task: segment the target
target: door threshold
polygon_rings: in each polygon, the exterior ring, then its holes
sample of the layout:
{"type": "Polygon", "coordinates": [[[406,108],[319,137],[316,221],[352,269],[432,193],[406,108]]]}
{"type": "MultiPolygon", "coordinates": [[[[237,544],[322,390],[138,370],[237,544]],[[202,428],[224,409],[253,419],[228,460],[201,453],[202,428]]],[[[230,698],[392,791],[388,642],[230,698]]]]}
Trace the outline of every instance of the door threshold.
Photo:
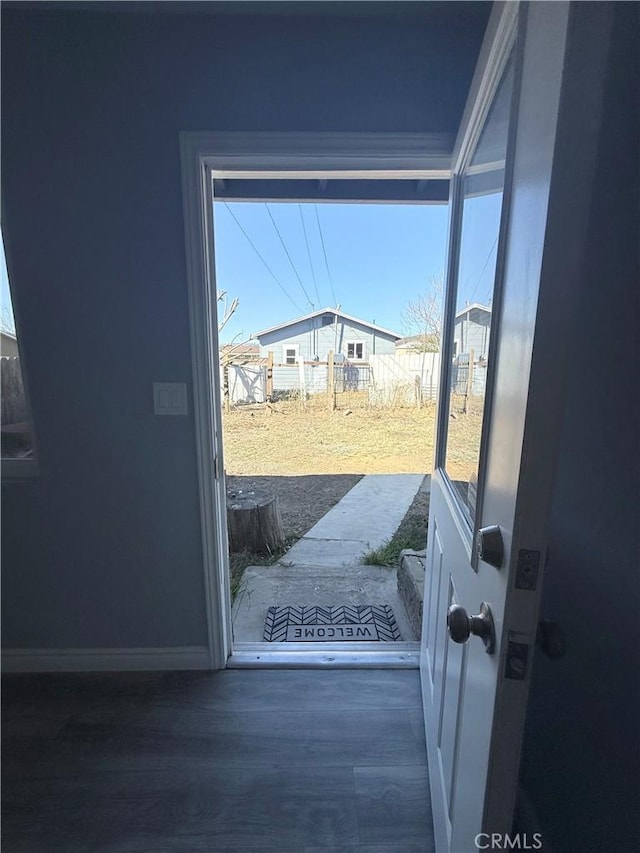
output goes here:
{"type": "Polygon", "coordinates": [[[227,663],[227,668],[406,668],[415,669],[419,667],[420,644],[416,642],[367,643],[363,642],[345,643],[281,643],[248,642],[235,644],[227,663]]]}

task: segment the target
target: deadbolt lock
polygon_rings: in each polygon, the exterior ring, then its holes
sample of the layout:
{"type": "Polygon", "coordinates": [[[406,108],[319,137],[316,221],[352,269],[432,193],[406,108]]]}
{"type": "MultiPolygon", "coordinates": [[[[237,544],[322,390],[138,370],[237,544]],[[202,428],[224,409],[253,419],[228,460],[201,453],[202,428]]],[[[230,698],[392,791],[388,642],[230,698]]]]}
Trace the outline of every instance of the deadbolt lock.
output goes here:
{"type": "Polygon", "coordinates": [[[504,548],[501,531],[499,525],[491,525],[478,529],[476,536],[476,549],[479,559],[497,568],[501,568],[504,560],[504,548]]]}

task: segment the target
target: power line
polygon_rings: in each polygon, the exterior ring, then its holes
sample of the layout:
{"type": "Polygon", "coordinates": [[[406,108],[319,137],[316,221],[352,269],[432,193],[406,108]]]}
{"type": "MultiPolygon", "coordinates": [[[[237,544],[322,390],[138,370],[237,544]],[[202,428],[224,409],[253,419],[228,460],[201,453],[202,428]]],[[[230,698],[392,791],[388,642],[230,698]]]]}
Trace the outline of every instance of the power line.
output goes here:
{"type": "Polygon", "coordinates": [[[267,202],[265,202],[265,207],[267,211],[281,243],[296,277],[305,295],[310,306],[313,308],[313,303],[300,277],[279,230],[267,202]]]}
{"type": "Polygon", "coordinates": [[[498,240],[499,234],[495,240],[489,252],[473,290],[469,298],[469,302],[473,302],[473,297],[477,290],[483,275],[491,257],[496,247],[498,240]]]}
{"type": "Polygon", "coordinates": [[[306,248],[316,295],[318,302],[318,308],[322,304],[320,299],[317,282],[313,265],[310,250],[301,204],[299,203],[298,205],[303,231],[306,248]]]}
{"type": "Polygon", "coordinates": [[[315,213],[322,246],[326,268],[334,304],[338,305],[333,285],[328,263],[325,245],[318,212],[317,205],[318,204],[314,204],[315,213]]]}
{"type": "Polygon", "coordinates": [[[285,295],[292,303],[299,313],[305,313],[290,295],[284,286],[273,272],[245,230],[225,200],[224,205],[259,258],[276,283],[285,295]]]}

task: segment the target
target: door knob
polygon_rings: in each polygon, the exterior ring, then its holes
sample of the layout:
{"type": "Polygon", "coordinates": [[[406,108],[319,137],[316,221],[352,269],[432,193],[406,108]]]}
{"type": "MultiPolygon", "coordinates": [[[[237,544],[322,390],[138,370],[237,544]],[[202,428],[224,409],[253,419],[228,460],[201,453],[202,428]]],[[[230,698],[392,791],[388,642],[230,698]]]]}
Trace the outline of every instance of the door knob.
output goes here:
{"type": "Polygon", "coordinates": [[[495,629],[493,617],[490,607],[486,602],[482,602],[480,608],[480,614],[469,617],[465,608],[459,605],[453,605],[449,607],[447,615],[447,624],[450,638],[457,643],[466,643],[472,634],[483,639],[487,654],[493,654],[495,650],[495,629]]]}

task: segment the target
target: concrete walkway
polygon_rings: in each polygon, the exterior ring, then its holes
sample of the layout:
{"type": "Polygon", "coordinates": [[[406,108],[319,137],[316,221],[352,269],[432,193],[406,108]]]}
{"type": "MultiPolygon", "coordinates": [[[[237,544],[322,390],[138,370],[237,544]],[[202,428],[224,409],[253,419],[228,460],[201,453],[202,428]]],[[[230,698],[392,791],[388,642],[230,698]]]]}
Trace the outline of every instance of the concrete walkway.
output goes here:
{"type": "Polygon", "coordinates": [[[378,548],[394,535],[426,477],[422,474],[380,474],[365,476],[312,528],[279,560],[280,565],[290,566],[338,567],[361,564],[363,552],[378,548]]]}
{"type": "Polygon", "coordinates": [[[429,491],[429,478],[421,474],[401,474],[397,475],[367,475],[273,566],[247,567],[233,606],[232,617],[235,643],[262,641],[266,613],[269,606],[292,605],[389,604],[392,608],[403,639],[410,642],[418,639],[411,627],[397,589],[397,568],[362,565],[363,552],[383,545],[396,531],[419,490],[429,491]]]}

